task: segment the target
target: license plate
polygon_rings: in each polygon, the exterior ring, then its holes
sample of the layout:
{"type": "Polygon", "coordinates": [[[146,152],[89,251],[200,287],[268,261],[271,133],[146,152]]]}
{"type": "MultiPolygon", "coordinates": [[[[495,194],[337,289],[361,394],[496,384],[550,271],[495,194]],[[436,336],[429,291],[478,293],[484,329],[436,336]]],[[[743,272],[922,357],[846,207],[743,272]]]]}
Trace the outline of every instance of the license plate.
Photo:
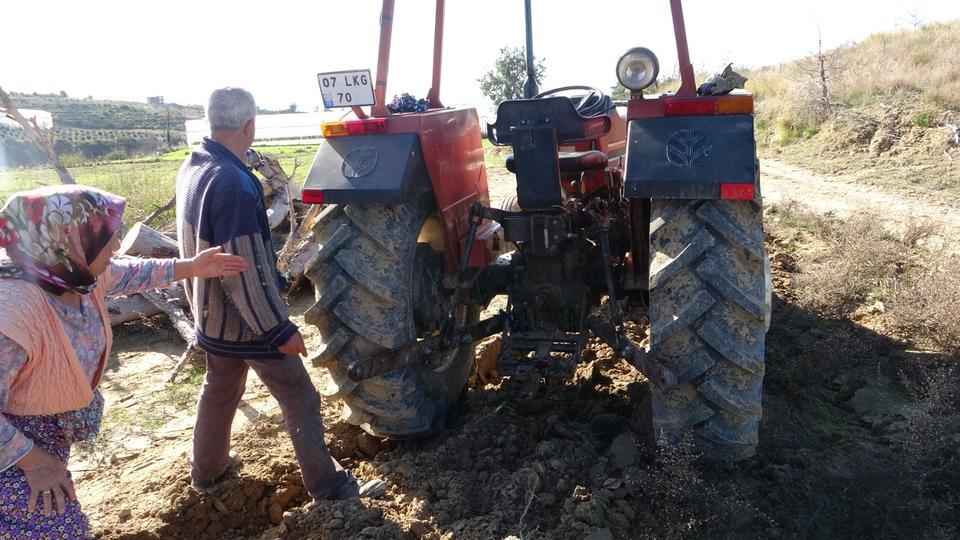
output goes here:
{"type": "Polygon", "coordinates": [[[365,70],[357,70],[321,73],[317,75],[325,108],[351,107],[358,106],[369,106],[375,104],[372,80],[369,68],[365,70]]]}

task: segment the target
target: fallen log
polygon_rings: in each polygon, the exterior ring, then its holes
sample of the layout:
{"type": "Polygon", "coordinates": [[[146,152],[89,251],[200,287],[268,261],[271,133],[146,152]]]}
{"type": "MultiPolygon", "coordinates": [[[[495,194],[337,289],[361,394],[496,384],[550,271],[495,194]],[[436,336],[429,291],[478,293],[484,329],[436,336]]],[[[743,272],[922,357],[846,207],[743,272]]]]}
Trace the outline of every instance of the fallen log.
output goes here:
{"type": "Polygon", "coordinates": [[[173,383],[185,365],[193,358],[197,357],[202,352],[197,343],[197,339],[193,321],[189,317],[178,305],[171,301],[161,291],[148,291],[141,294],[146,300],[168,315],[172,323],[187,345],[168,377],[167,381],[173,383]]]}
{"type": "Polygon", "coordinates": [[[273,192],[274,196],[270,206],[267,210],[267,217],[269,226],[271,230],[275,229],[282,224],[291,212],[291,207],[289,203],[288,192],[287,187],[279,187],[273,192]]]}
{"type": "Polygon", "coordinates": [[[294,201],[302,199],[301,189],[292,180],[299,164],[295,161],[293,170],[289,176],[283,170],[276,157],[250,150],[247,157],[247,163],[263,177],[262,183],[265,197],[271,201],[267,213],[270,230],[278,228],[289,216],[291,231],[295,226],[295,210],[294,201]]]}
{"type": "Polygon", "coordinates": [[[323,212],[324,208],[333,208],[320,205],[312,205],[308,211],[301,224],[291,231],[278,257],[278,267],[281,272],[291,283],[291,290],[296,288],[303,277],[306,265],[318,252],[319,246],[316,241],[313,229],[323,212]]]}
{"type": "MultiPolygon", "coordinates": [[[[187,347],[169,376],[169,382],[173,382],[185,364],[199,349],[193,321],[183,308],[187,305],[184,292],[179,283],[168,292],[148,291],[122,299],[112,299],[112,305],[108,301],[108,310],[111,314],[111,325],[114,320],[125,322],[161,313],[165,314],[186,343],[187,347]]],[[[141,222],[134,225],[121,242],[120,253],[124,255],[157,258],[173,258],[179,256],[179,250],[176,242],[141,222]]]]}
{"type": "MultiPolygon", "coordinates": [[[[128,296],[112,297],[107,299],[107,307],[111,326],[117,325],[165,313],[141,295],[137,294],[128,296]]],[[[175,287],[166,290],[165,294],[183,308],[188,307],[184,291],[178,283],[175,287]]]]}
{"type": "Polygon", "coordinates": [[[125,255],[152,258],[174,258],[179,257],[179,248],[175,241],[148,226],[142,222],[137,222],[122,239],[119,253],[125,255]]]}
{"type": "Polygon", "coordinates": [[[184,310],[162,292],[158,291],[146,291],[140,294],[144,299],[168,316],[176,329],[190,348],[196,346],[197,340],[196,333],[193,322],[184,310]]]}

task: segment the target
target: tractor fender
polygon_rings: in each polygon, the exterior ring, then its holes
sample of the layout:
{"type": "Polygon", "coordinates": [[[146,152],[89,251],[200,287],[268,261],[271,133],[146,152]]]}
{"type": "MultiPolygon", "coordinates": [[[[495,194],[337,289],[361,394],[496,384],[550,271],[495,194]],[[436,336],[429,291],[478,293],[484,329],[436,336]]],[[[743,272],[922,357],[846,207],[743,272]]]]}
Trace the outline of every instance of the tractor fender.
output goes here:
{"type": "Polygon", "coordinates": [[[392,133],[388,134],[350,136],[329,138],[322,141],[305,180],[304,190],[322,190],[324,202],[330,204],[402,204],[431,191],[431,182],[424,159],[418,135],[414,133],[392,133]]]}

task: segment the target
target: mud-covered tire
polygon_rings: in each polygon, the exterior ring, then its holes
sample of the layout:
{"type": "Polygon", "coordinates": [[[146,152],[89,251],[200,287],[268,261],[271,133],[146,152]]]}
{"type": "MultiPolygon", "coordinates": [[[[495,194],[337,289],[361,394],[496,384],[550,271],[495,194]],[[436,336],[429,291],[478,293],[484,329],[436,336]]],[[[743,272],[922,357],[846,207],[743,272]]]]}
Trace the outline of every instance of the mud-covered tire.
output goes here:
{"type": "MultiPolygon", "coordinates": [[[[431,194],[401,205],[332,205],[325,208],[313,230],[320,246],[316,256],[309,262],[305,273],[315,286],[316,302],[305,315],[306,321],[319,329],[325,347],[314,360],[314,364],[328,369],[332,382],[322,393],[345,402],[343,417],[348,421],[377,436],[407,438],[428,435],[443,427],[453,405],[461,395],[474,361],[473,344],[460,347],[439,370],[421,364],[413,365],[356,383],[347,377],[347,369],[354,360],[399,347],[416,339],[419,331],[414,311],[421,304],[415,297],[421,288],[414,281],[428,274],[442,280],[443,254],[418,240],[428,219],[435,211],[435,204],[431,194]]],[[[478,310],[473,309],[462,313],[463,323],[477,320],[478,310]]],[[[443,299],[433,299],[434,306],[443,299]]]]}
{"type": "Polygon", "coordinates": [[[678,385],[667,393],[653,389],[651,397],[653,432],[659,444],[674,444],[685,433],[692,433],[695,451],[712,458],[734,460],[754,455],[758,440],[758,427],[762,412],[762,383],[764,372],[764,342],[767,318],[764,239],[759,191],[754,201],[694,200],[653,200],[651,206],[650,245],[650,346],[655,358],[678,376],[678,385]]]}

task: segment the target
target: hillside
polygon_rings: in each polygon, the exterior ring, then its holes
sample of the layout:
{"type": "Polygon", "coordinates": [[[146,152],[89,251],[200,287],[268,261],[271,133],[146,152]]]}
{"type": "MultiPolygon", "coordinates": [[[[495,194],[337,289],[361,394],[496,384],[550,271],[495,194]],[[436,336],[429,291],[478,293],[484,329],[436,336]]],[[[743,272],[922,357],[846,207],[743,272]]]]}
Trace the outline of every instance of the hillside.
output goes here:
{"type": "MultiPolygon", "coordinates": [[[[11,93],[12,100],[20,109],[38,109],[50,112],[53,117],[53,136],[57,152],[66,157],[66,163],[107,157],[120,158],[151,154],[168,146],[167,131],[169,127],[169,146],[176,147],[185,143],[184,120],[203,117],[202,106],[162,105],[108,100],[76,99],[54,94],[41,94],[11,93]]],[[[4,154],[7,167],[28,166],[43,163],[42,158],[19,128],[0,125],[0,150],[4,154]]]]}
{"type": "Polygon", "coordinates": [[[152,105],[144,103],[106,100],[77,99],[51,94],[30,94],[12,93],[11,98],[20,108],[45,110],[53,114],[55,128],[71,128],[97,130],[165,130],[167,126],[167,111],[169,107],[171,129],[182,131],[184,120],[203,117],[203,110],[201,106],[184,106],[176,104],[162,105],[152,105]]]}
{"type": "Polygon", "coordinates": [[[927,25],[917,29],[875,34],[862,42],[841,47],[789,63],[752,71],[747,87],[757,96],[757,134],[761,152],[815,171],[828,174],[847,173],[862,182],[888,186],[955,202],[960,200],[960,21],[927,25]]]}

